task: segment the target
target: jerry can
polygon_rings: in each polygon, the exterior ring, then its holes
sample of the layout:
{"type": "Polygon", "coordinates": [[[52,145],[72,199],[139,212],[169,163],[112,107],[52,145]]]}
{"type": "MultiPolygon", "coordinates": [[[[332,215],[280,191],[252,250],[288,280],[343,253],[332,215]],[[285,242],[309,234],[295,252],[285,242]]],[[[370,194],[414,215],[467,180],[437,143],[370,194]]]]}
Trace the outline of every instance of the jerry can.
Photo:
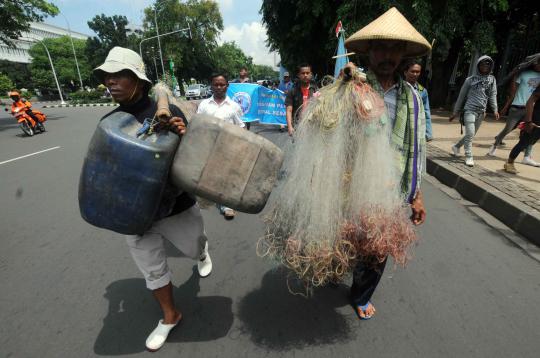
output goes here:
{"type": "Polygon", "coordinates": [[[157,213],[168,178],[170,167],[180,139],[176,134],[163,130],[149,135],[137,133],[142,126],[135,117],[128,113],[117,111],[100,121],[90,142],[81,173],[79,185],[79,204],[81,215],[87,222],[95,226],[128,235],[141,234],[150,228],[157,213]]]}
{"type": "Polygon", "coordinates": [[[283,154],[280,148],[261,136],[214,117],[202,114],[192,116],[188,128],[176,153],[171,170],[171,180],[174,185],[183,190],[212,201],[245,213],[258,213],[263,209],[274,186],[278,173],[283,161],[283,154]]]}

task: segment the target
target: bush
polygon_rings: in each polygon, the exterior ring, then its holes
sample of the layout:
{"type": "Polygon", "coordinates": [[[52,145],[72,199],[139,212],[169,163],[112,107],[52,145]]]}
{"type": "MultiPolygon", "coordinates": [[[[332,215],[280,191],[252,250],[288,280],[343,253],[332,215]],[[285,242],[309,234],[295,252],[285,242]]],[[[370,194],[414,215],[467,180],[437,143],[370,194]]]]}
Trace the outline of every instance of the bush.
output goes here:
{"type": "Polygon", "coordinates": [[[13,88],[13,84],[9,77],[1,73],[0,74],[0,96],[7,96],[7,92],[11,91],[13,88]]]}
{"type": "Polygon", "coordinates": [[[78,91],[70,94],[71,103],[76,104],[99,103],[106,103],[111,102],[111,98],[102,98],[102,91],[90,91],[92,92],[84,91],[78,91]]]}

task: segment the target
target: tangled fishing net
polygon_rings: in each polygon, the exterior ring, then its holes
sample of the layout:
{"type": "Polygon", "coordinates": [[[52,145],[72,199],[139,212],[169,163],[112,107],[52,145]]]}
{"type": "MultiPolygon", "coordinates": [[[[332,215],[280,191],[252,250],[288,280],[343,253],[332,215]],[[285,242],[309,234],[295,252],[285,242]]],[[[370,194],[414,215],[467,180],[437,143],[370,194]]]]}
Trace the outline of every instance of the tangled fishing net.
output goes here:
{"type": "Polygon", "coordinates": [[[367,258],[371,261],[382,262],[389,254],[397,264],[405,264],[408,257],[408,248],[416,239],[404,197],[400,190],[401,175],[397,166],[399,154],[390,141],[391,125],[386,117],[383,101],[364,80],[361,73],[357,73],[349,80],[339,80],[322,88],[319,95],[311,100],[303,110],[293,144],[288,148],[284,165],[285,176],[274,207],[266,219],[267,227],[266,235],[258,241],[257,250],[259,256],[271,258],[286,266],[309,288],[341,281],[353,270],[358,260],[367,258]]]}

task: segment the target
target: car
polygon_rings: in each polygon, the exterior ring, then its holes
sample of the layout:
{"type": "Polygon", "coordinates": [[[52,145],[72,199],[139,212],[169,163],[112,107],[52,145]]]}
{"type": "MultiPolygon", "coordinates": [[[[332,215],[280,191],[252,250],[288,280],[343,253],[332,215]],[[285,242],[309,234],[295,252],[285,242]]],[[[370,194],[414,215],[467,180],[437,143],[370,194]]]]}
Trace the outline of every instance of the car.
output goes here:
{"type": "Polygon", "coordinates": [[[186,98],[187,100],[194,99],[200,99],[208,97],[208,93],[207,88],[205,85],[201,84],[192,84],[188,86],[186,93],[186,98]]]}

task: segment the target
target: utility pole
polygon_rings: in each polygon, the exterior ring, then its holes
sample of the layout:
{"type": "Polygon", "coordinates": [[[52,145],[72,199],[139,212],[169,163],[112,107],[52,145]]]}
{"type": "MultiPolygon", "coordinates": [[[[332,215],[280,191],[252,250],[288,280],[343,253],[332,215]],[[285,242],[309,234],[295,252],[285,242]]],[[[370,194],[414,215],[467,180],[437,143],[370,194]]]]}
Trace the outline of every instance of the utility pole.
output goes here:
{"type": "Polygon", "coordinates": [[[157,2],[154,6],[154,12],[155,18],[154,16],[156,30],[158,42],[159,51],[161,64],[162,70],[162,75],[165,76],[165,72],[163,60],[162,53],[160,38],[158,25],[157,20],[157,2]]]}
{"type": "Polygon", "coordinates": [[[81,91],[84,90],[82,79],[80,72],[79,66],[75,50],[69,22],[67,19],[67,18],[61,11],[60,13],[64,18],[66,21],[68,28],[69,36],[74,57],[78,75],[79,78],[81,91]]]}
{"type": "Polygon", "coordinates": [[[66,104],[63,98],[62,91],[58,81],[55,69],[49,52],[47,47],[43,41],[33,38],[28,38],[31,40],[36,42],[40,42],[44,47],[46,51],[51,67],[53,74],[57,87],[61,101],[61,104],[64,105],[66,104]]]}
{"type": "Polygon", "coordinates": [[[154,65],[156,76],[156,83],[159,82],[159,78],[157,66],[156,61],[155,51],[153,46],[151,47],[152,53],[152,57],[154,65]]]}

